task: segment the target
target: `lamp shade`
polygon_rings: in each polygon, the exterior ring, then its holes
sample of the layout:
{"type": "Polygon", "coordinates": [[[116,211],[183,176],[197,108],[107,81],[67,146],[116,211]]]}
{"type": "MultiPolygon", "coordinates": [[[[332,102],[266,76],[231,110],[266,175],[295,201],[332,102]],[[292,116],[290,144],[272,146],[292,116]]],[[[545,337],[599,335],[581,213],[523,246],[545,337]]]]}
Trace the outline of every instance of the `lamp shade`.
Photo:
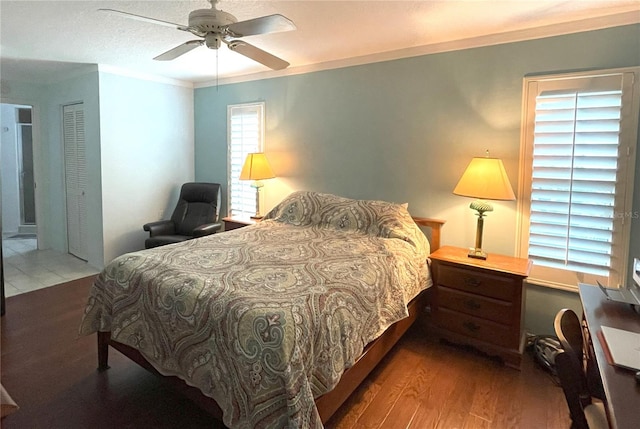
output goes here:
{"type": "Polygon", "coordinates": [[[264,153],[249,153],[247,156],[239,177],[240,180],[261,180],[274,178],[275,176],[264,153]]]}
{"type": "Polygon", "coordinates": [[[507,175],[503,163],[499,158],[478,157],[472,159],[455,188],[453,194],[481,199],[498,200],[515,200],[515,196],[507,175]]]}

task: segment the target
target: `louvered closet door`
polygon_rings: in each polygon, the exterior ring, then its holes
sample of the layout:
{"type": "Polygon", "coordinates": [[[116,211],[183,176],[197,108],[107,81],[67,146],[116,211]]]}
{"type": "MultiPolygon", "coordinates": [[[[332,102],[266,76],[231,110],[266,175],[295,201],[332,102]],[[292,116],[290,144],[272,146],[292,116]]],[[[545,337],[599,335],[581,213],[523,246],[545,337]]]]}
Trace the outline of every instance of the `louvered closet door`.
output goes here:
{"type": "Polygon", "coordinates": [[[84,260],[87,260],[86,207],[86,195],[87,175],[85,149],[85,136],[83,103],[63,106],[63,117],[64,139],[66,197],[68,252],[84,260]]]}

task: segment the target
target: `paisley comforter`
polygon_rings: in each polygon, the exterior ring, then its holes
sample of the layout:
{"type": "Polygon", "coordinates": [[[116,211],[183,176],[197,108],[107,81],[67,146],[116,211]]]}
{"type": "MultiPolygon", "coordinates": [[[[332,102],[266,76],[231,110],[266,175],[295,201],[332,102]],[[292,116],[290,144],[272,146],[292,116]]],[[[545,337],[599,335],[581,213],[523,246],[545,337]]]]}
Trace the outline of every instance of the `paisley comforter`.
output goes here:
{"type": "Polygon", "coordinates": [[[256,225],[172,245],[127,254],[117,258],[102,271],[92,288],[80,329],[81,334],[110,330],[112,339],[135,348],[162,374],[178,376],[217,401],[223,412],[224,423],[230,428],[322,428],[314,399],[331,390],[338,382],[344,370],[353,365],[367,344],[378,336],[390,325],[407,316],[407,302],[431,284],[426,262],[430,246],[404,206],[378,201],[351,200],[326,194],[298,192],[289,196],[256,225]]]}

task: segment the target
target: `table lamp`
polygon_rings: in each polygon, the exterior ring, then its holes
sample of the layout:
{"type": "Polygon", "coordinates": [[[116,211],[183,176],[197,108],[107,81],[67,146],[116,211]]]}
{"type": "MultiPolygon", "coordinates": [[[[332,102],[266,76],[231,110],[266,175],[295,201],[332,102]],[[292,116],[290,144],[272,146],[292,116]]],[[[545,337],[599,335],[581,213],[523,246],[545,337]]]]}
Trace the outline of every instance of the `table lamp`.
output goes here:
{"type": "Polygon", "coordinates": [[[516,200],[510,183],[503,164],[501,160],[496,158],[490,158],[487,150],[487,156],[474,158],[470,162],[454,190],[453,193],[457,195],[471,197],[477,199],[470,204],[470,208],[477,211],[477,217],[478,215],[475,247],[469,250],[468,257],[480,259],[486,259],[487,255],[482,249],[482,245],[483,225],[485,213],[493,210],[492,205],[488,202],[483,200],[516,200]]]}
{"type": "Polygon", "coordinates": [[[263,217],[260,213],[260,189],[265,186],[262,180],[274,178],[275,176],[264,153],[249,153],[246,158],[238,180],[251,180],[254,182],[250,185],[256,189],[256,214],[250,217],[253,219],[260,219],[263,217]]]}

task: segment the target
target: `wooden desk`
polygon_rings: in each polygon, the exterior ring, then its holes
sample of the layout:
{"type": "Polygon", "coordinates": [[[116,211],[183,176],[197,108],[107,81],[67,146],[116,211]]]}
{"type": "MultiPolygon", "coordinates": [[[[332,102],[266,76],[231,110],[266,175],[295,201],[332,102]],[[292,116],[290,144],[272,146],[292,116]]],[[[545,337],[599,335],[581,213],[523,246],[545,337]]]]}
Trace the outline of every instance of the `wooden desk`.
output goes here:
{"type": "Polygon", "coordinates": [[[584,314],[590,336],[590,340],[603,384],[607,401],[607,412],[612,429],[628,429],[640,427],[640,386],[634,379],[635,372],[609,364],[605,355],[598,333],[602,325],[618,328],[640,333],[640,316],[627,304],[607,300],[597,286],[580,284],[579,288],[584,314]]]}

